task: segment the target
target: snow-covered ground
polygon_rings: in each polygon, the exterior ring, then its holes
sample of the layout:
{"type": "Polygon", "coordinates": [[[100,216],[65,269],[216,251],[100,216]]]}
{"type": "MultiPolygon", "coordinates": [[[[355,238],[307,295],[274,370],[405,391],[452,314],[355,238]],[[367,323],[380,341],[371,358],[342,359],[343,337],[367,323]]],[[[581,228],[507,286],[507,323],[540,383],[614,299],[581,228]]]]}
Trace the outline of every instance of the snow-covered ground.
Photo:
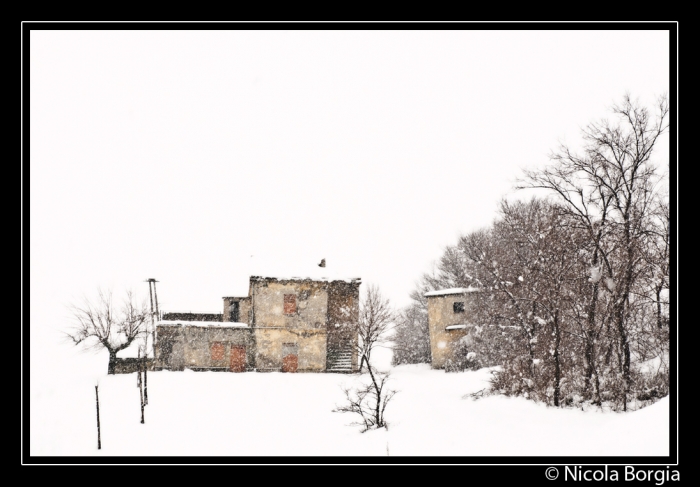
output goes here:
{"type": "MultiPolygon", "coordinates": [[[[354,383],[358,376],[333,374],[233,373],[203,372],[153,372],[148,375],[149,404],[145,410],[145,424],[140,424],[140,403],[135,374],[106,376],[106,357],[77,354],[74,349],[66,348],[66,359],[58,372],[44,371],[39,377],[52,379],[33,381],[30,391],[30,455],[64,455],[145,456],[149,455],[266,456],[531,456],[667,456],[669,452],[669,398],[631,414],[551,408],[519,398],[487,397],[476,401],[463,397],[484,387],[490,371],[452,373],[430,370],[426,364],[393,367],[391,387],[399,391],[387,408],[388,429],[361,433],[358,426],[349,426],[355,419],[351,414],[331,412],[343,399],[342,385],[354,383]],[[94,383],[99,379],[102,450],[96,448],[95,404],[94,383]],[[98,374],[90,374],[85,365],[99,366],[98,374]],[[67,364],[81,365],[70,373],[67,364]]],[[[379,351],[376,358],[379,368],[389,369],[387,352],[379,351]]]]}

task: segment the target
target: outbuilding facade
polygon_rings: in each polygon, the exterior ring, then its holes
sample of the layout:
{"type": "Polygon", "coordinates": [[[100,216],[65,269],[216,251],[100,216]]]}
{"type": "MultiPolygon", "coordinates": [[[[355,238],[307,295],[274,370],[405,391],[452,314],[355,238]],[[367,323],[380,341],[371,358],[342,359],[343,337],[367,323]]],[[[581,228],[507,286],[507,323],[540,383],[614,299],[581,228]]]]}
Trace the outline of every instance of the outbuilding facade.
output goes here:
{"type": "Polygon", "coordinates": [[[451,362],[455,362],[457,354],[473,326],[470,320],[474,304],[471,298],[473,293],[480,292],[478,288],[468,287],[466,288],[455,288],[432,291],[424,294],[428,303],[428,318],[431,358],[431,367],[435,369],[443,369],[449,366],[451,362]]]}

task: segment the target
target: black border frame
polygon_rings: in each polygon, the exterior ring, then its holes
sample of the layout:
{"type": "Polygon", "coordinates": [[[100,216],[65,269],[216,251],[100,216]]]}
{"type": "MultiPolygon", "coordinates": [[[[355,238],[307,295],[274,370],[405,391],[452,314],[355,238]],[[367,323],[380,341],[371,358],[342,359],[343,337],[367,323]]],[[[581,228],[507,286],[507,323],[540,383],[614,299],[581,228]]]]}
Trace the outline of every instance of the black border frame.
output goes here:
{"type": "MultiPolygon", "coordinates": [[[[512,472],[514,480],[523,481],[522,474],[529,471],[541,479],[546,466],[585,465],[589,470],[602,469],[604,465],[634,465],[640,468],[678,469],[678,392],[677,268],[677,214],[678,156],[677,147],[678,21],[666,22],[514,22],[423,22],[419,21],[369,22],[344,21],[340,22],[208,22],[194,21],[170,22],[21,22],[21,240],[21,299],[22,303],[21,360],[21,465],[63,465],[70,464],[99,465],[106,464],[151,465],[173,464],[182,465],[240,464],[309,465],[325,464],[338,465],[430,465],[519,466],[512,472]],[[252,457],[164,456],[135,457],[103,456],[29,456],[29,325],[29,281],[25,272],[29,267],[29,228],[28,224],[30,183],[30,77],[29,54],[31,47],[31,30],[167,30],[446,30],[668,30],[670,51],[669,93],[670,113],[669,121],[671,236],[672,240],[670,269],[671,335],[670,456],[664,457],[591,456],[587,457],[562,456],[468,457],[340,457],[334,456],[252,457]]],[[[511,476],[499,468],[497,480],[511,476]]],[[[557,482],[564,479],[561,474],[557,482]]]]}

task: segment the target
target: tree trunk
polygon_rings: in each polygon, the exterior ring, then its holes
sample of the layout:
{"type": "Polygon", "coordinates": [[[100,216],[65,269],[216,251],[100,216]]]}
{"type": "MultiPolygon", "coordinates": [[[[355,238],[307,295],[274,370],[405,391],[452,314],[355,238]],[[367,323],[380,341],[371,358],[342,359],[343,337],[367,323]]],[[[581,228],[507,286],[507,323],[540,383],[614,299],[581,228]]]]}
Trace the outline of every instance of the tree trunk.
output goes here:
{"type": "Polygon", "coordinates": [[[381,412],[380,408],[381,404],[381,390],[378,385],[371,368],[368,363],[368,370],[375,390],[376,398],[376,404],[374,413],[375,419],[375,426],[378,428],[383,426],[381,419],[381,412]]]}
{"type": "MultiPolygon", "coordinates": [[[[595,320],[598,301],[599,285],[599,280],[596,280],[593,284],[591,292],[591,302],[587,318],[587,329],[584,335],[586,337],[585,352],[586,367],[585,370],[585,396],[590,399],[591,384],[591,380],[594,374],[596,374],[596,384],[599,384],[596,371],[596,357],[595,342],[597,337],[595,320]]],[[[595,246],[592,261],[592,267],[599,270],[597,271],[602,274],[602,270],[598,268],[599,262],[599,248],[603,230],[599,229],[595,238],[595,246]]],[[[599,401],[599,392],[597,389],[596,395],[599,401]]],[[[603,276],[598,275],[599,279],[603,276]]]]}
{"type": "Polygon", "coordinates": [[[359,372],[362,373],[363,368],[363,364],[367,364],[368,370],[369,368],[369,363],[367,359],[365,354],[363,353],[361,357],[359,372]]]}
{"type": "Polygon", "coordinates": [[[662,329],[664,324],[663,315],[662,316],[661,296],[662,286],[657,286],[656,291],[657,318],[657,325],[659,329],[662,329]]]}
{"type": "Polygon", "coordinates": [[[554,405],[558,407],[560,403],[561,368],[560,359],[560,341],[559,310],[555,310],[554,319],[555,344],[554,349],[555,374],[554,393],[554,405]]]}
{"type": "Polygon", "coordinates": [[[147,364],[146,359],[144,356],[143,363],[144,361],[143,369],[144,395],[144,405],[148,405],[147,383],[147,364]]]}
{"type": "Polygon", "coordinates": [[[108,374],[115,374],[116,360],[116,352],[109,350],[108,374]]]}

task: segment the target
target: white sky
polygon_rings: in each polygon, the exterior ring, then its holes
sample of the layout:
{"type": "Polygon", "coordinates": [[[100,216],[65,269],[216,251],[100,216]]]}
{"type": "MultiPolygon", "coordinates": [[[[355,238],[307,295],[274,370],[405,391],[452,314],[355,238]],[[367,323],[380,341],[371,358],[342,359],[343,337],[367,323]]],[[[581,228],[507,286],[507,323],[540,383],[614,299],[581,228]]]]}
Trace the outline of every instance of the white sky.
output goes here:
{"type": "Polygon", "coordinates": [[[460,234],[491,223],[498,200],[509,192],[520,168],[544,163],[559,140],[576,143],[581,126],[604,116],[626,91],[646,102],[669,90],[668,32],[639,31],[31,31],[30,304],[33,339],[46,328],[66,329],[65,305],[100,285],[121,293],[127,286],[147,297],[146,278],[157,277],[161,310],[222,311],[221,296],[246,293],[249,272],[260,259],[279,264],[281,274],[293,263],[312,266],[325,256],[329,270],[377,284],[397,306],[405,306],[416,281],[460,234]]]}

